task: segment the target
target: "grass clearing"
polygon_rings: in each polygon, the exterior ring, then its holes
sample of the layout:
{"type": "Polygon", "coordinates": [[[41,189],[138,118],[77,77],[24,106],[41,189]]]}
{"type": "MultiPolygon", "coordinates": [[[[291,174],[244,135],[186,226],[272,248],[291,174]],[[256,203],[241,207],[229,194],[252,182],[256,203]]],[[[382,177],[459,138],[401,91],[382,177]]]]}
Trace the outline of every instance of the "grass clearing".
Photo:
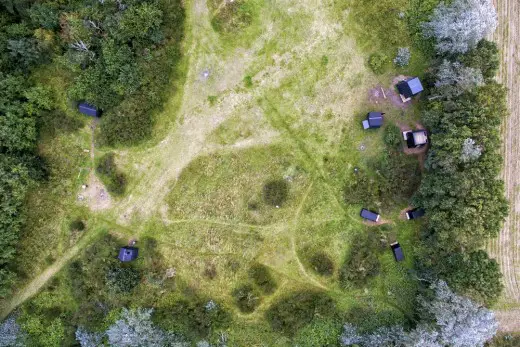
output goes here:
{"type": "MultiPolygon", "coordinates": [[[[186,37],[186,78],[182,93],[176,93],[158,116],[156,137],[147,143],[128,149],[115,148],[117,166],[127,175],[127,189],[110,210],[95,213],[85,212],[73,203],[78,189],[78,182],[71,183],[70,208],[55,218],[67,234],[70,222],[79,218],[86,221],[87,230],[104,228],[117,238],[109,242],[98,242],[92,254],[96,261],[106,258],[132,237],[139,239],[140,258],[134,265],[146,274],[131,294],[120,299],[102,295],[97,300],[107,305],[103,315],[116,307],[130,304],[157,308],[157,324],[169,328],[176,322],[171,312],[180,312],[179,316],[202,323],[196,327],[175,326],[192,338],[208,335],[210,340],[226,329],[230,344],[288,346],[289,338],[271,329],[264,316],[273,305],[294,293],[323,291],[332,299],[341,319],[354,319],[360,306],[377,323],[405,322],[410,316],[416,285],[406,272],[413,262],[413,247],[417,224],[398,221],[399,212],[406,204],[383,209],[394,229],[381,232],[389,239],[397,238],[403,247],[406,258],[404,265],[396,265],[387,246],[378,257],[381,267],[380,274],[362,288],[341,289],[338,282],[338,270],[350,250],[353,239],[377,227],[368,227],[358,218],[360,203],[344,203],[344,187],[353,177],[354,166],[376,177],[372,164],[384,149],[383,130],[368,132],[362,130],[360,119],[374,107],[367,99],[369,89],[401,71],[393,69],[380,77],[374,76],[366,66],[367,53],[349,36],[352,18],[335,3],[326,2],[317,7],[313,1],[266,2],[256,8],[250,25],[238,34],[216,33],[211,26],[212,15],[219,3],[196,0],[187,2],[186,37]],[[271,291],[258,291],[258,304],[252,313],[239,312],[232,291],[251,283],[250,268],[260,263],[271,275],[277,286],[271,291]],[[212,299],[232,316],[232,323],[221,322],[210,329],[199,314],[200,306],[212,299]],[[308,254],[325,251],[335,267],[331,276],[322,276],[315,273],[308,254]],[[275,200],[266,201],[265,186],[271,182],[286,182],[286,194],[274,194],[275,200]],[[175,276],[166,276],[172,268],[175,276]]],[[[384,106],[388,121],[412,122],[415,118],[413,108],[404,112],[384,106]]],[[[65,278],[51,290],[71,296],[66,277],[68,269],[59,274],[65,278]]],[[[89,149],[87,129],[75,133],[74,139],[82,138],[89,149]]],[[[358,317],[361,326],[369,330],[377,325],[358,317]]],[[[98,279],[99,289],[103,293],[103,281],[98,279]]],[[[37,254],[35,247],[26,256],[37,254]]]]}

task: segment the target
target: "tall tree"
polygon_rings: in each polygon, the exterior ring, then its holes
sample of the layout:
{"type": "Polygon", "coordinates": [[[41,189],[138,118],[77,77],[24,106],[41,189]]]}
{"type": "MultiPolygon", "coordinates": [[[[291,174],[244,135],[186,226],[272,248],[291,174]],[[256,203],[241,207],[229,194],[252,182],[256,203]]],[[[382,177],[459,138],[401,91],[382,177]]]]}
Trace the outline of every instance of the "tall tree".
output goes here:
{"type": "Polygon", "coordinates": [[[464,53],[477,46],[478,42],[494,31],[497,25],[497,15],[495,9],[491,0],[454,0],[450,5],[441,2],[434,12],[429,22],[424,23],[423,28],[426,37],[432,37],[436,39],[436,48],[441,53],[464,53]]]}

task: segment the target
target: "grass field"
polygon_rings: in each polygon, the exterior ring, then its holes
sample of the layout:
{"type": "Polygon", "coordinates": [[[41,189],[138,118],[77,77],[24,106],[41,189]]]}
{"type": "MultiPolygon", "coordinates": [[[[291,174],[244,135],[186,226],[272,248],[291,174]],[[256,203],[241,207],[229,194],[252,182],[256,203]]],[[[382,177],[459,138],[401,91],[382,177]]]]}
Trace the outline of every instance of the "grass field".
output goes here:
{"type": "MultiPolygon", "coordinates": [[[[233,324],[225,329],[233,346],[288,345],[288,337],[271,330],[263,315],[275,301],[302,289],[328,292],[342,315],[354,314],[359,307],[368,307],[374,322],[380,319],[386,323],[411,321],[416,285],[408,270],[412,268],[418,224],[399,220],[399,212],[408,205],[402,198],[392,202],[372,201],[388,223],[385,227],[365,225],[358,216],[361,203],[345,203],[344,192],[356,168],[376,179],[383,176],[372,167],[384,149],[383,131],[363,131],[360,120],[375,107],[387,113],[387,122],[412,123],[418,118],[414,108],[399,109],[386,100],[376,105],[369,100],[369,90],[380,85],[388,88],[394,75],[422,73],[427,59],[413,50],[411,67],[395,69],[390,62],[386,74],[375,76],[367,67],[368,56],[379,49],[392,58],[398,47],[411,45],[412,40],[394,7],[407,12],[408,1],[391,4],[387,1],[361,7],[362,1],[249,1],[236,18],[224,2],[196,0],[186,2],[187,21],[183,63],[185,78],[176,81],[175,92],[157,117],[155,134],[152,140],[133,148],[95,149],[96,157],[109,150],[115,153],[117,166],[128,178],[127,192],[121,197],[113,197],[110,204],[94,213],[76,199],[92,168],[91,156],[83,150],[91,148],[91,131],[83,120],[75,131],[63,131],[42,141],[41,152],[50,163],[50,181],[32,192],[28,205],[28,225],[20,251],[19,265],[25,275],[19,286],[27,285],[25,290],[6,302],[4,314],[39,290],[56,273],[59,279],[35,298],[30,305],[38,305],[41,296],[62,297],[64,304],[56,304],[60,317],[70,317],[77,307],[68,303],[77,301],[67,279],[69,258],[86,259],[118,251],[101,236],[111,235],[121,246],[131,238],[139,239],[140,259],[136,265],[146,274],[132,295],[106,298],[111,310],[123,305],[156,307],[160,325],[170,321],[164,315],[180,297],[201,297],[217,301],[232,314],[233,324]],[[353,240],[375,230],[385,245],[398,239],[405,251],[407,261],[396,265],[388,246],[376,253],[381,265],[380,274],[363,286],[346,290],[340,286],[337,272],[350,252],[353,240]],[[249,281],[248,272],[253,263],[266,265],[276,282],[276,291],[259,297],[259,306],[250,314],[241,313],[234,303],[233,290],[249,281]],[[394,38],[387,42],[363,30],[360,23],[374,15],[395,17],[392,26],[380,28],[394,38]],[[311,264],[309,256],[321,250],[333,260],[333,276],[318,275],[311,264]],[[266,184],[282,181],[287,193],[275,204],[266,199],[266,184]],[[87,222],[85,232],[70,231],[69,224],[77,218],[87,222]],[[81,253],[91,243],[96,245],[97,253],[81,253]],[[175,278],[164,279],[166,269],[175,269],[175,278]]],[[[50,81],[60,98],[59,81],[50,81]]],[[[71,112],[64,101],[63,112],[71,112]]],[[[43,71],[42,79],[52,73],[43,71]]],[[[213,340],[219,331],[211,331],[213,340]]]]}

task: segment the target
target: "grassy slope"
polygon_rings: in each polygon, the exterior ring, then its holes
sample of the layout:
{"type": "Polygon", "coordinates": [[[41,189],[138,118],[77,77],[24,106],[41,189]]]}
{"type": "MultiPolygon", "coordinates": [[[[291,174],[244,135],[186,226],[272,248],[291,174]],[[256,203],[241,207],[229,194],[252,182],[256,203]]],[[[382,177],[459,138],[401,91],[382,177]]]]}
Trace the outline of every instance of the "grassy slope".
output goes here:
{"type": "MultiPolygon", "coordinates": [[[[215,34],[208,35],[208,24],[195,22],[201,1],[188,4],[188,30],[203,38],[192,46],[194,38],[188,33],[185,49],[189,52],[189,66],[197,72],[187,79],[184,94],[178,92],[166,105],[158,120],[157,136],[148,143],[127,151],[119,151],[119,160],[130,181],[130,195],[134,198],[150,192],[141,187],[149,172],[135,167],[137,163],[159,168],[161,173],[167,163],[155,155],[161,149],[147,150],[147,146],[160,143],[177,119],[182,123],[191,116],[218,113],[231,97],[242,95],[249,96],[204,137],[203,149],[176,180],[161,188],[167,192],[166,204],[154,203],[151,215],[145,218],[135,214],[125,227],[119,227],[121,212],[117,205],[113,210],[99,214],[91,228],[109,227],[124,243],[127,236],[153,236],[158,242],[164,267],[174,267],[178,273],[176,279],[233,309],[231,290],[245,280],[248,263],[255,260],[271,267],[279,286],[275,294],[265,298],[255,313],[245,316],[235,311],[237,319],[229,331],[230,339],[238,345],[286,345],[286,340],[268,329],[262,314],[274,299],[297,289],[326,288],[344,312],[360,303],[383,311],[394,310],[398,316],[411,314],[414,284],[407,279],[405,270],[412,266],[415,225],[397,221],[399,207],[386,211],[385,218],[396,221],[394,230],[407,255],[406,265],[395,265],[390,251],[381,255],[383,273],[366,288],[347,292],[339,289],[336,278],[322,278],[312,272],[305,258],[305,250],[310,247],[324,250],[330,254],[338,268],[349,249],[349,240],[368,229],[357,217],[360,206],[347,206],[342,201],[343,186],[353,167],[367,168],[367,161],[381,150],[381,133],[363,133],[358,121],[370,107],[366,101],[367,89],[378,83],[387,83],[394,71],[376,78],[364,66],[369,53],[382,49],[390,56],[403,42],[410,43],[400,26],[392,32],[403,39],[391,43],[369,35],[360,25],[361,19],[384,13],[378,6],[361,6],[362,1],[340,2],[317,4],[305,1],[268,2],[257,9],[258,15],[251,26],[237,35],[223,35],[215,42],[204,42],[204,35],[215,39],[215,34]],[[269,180],[292,176],[288,202],[278,209],[267,205],[261,199],[262,185],[269,180]],[[212,280],[202,275],[208,264],[215,264],[218,276],[212,280]],[[206,67],[213,68],[208,83],[201,83],[198,74],[206,67]],[[232,147],[236,140],[252,140],[253,148],[232,147]],[[241,79],[252,75],[252,85],[247,87],[241,79]],[[363,153],[357,150],[361,143],[367,148],[363,153]],[[216,101],[212,103],[204,99],[213,95],[216,101]],[[352,32],[357,40],[357,47],[351,37],[352,32]],[[188,93],[197,90],[200,95],[188,93]]],[[[34,235],[26,238],[23,250],[28,260],[40,251],[34,247],[44,235],[59,245],[48,249],[56,259],[67,246],[69,221],[76,214],[90,214],[74,206],[77,166],[85,165],[78,161],[67,173],[55,172],[69,189],[63,194],[56,189],[43,187],[34,193],[47,196],[38,206],[56,200],[65,208],[50,207],[49,213],[37,206],[29,217],[29,224],[45,226],[32,228],[34,235]]],[[[81,148],[88,148],[88,130],[78,132],[42,142],[42,152],[57,155],[49,159],[59,165],[65,153],[74,154],[69,146],[76,146],[75,159],[85,157],[81,148]]],[[[131,300],[139,305],[160,307],[167,297],[159,300],[151,294],[158,292],[144,282],[131,300]]],[[[425,61],[414,51],[411,70],[397,72],[420,72],[425,61]]],[[[42,263],[28,268],[27,275],[31,277],[46,265],[42,263]]],[[[53,290],[70,296],[66,285],[53,290]]],[[[406,9],[406,2],[390,6],[406,9]]],[[[390,118],[399,117],[399,112],[388,112],[390,118]]],[[[187,59],[182,67],[189,68],[187,59]]],[[[21,257],[21,264],[29,263],[21,257]]]]}

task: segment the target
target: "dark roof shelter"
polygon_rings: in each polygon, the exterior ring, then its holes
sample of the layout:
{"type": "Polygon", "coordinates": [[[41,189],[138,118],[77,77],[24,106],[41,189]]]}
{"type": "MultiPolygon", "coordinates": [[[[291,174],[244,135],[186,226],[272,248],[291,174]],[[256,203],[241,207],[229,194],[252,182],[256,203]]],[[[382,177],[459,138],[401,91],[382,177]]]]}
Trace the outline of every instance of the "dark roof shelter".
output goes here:
{"type": "Polygon", "coordinates": [[[97,107],[84,102],[80,103],[79,102],[78,108],[79,112],[86,115],[94,117],[98,117],[100,116],[100,112],[97,107]]]}
{"type": "Polygon", "coordinates": [[[401,247],[399,243],[397,242],[395,242],[390,245],[396,261],[399,262],[404,260],[404,255],[401,247]]]}
{"type": "Polygon", "coordinates": [[[416,219],[421,217],[425,215],[425,210],[422,208],[416,208],[406,212],[406,216],[408,220],[416,219]]]}
{"type": "Polygon", "coordinates": [[[424,130],[419,130],[415,131],[410,131],[406,132],[406,139],[408,148],[414,148],[421,147],[427,144],[428,143],[428,139],[427,132],[424,130]]]}
{"type": "Polygon", "coordinates": [[[363,208],[360,213],[360,216],[365,219],[370,220],[368,221],[378,222],[380,215],[376,213],[363,208]]]}
{"type": "Polygon", "coordinates": [[[367,119],[362,122],[364,130],[365,129],[376,128],[380,128],[383,124],[383,117],[384,113],[378,112],[369,112],[367,116],[367,119]]]}
{"type": "Polygon", "coordinates": [[[118,259],[122,262],[128,262],[136,259],[138,255],[138,249],[139,248],[126,246],[121,248],[119,252],[118,259]]]}
{"type": "Polygon", "coordinates": [[[402,81],[397,84],[397,88],[400,94],[406,98],[410,98],[416,95],[424,90],[422,85],[418,77],[414,77],[407,80],[402,81]]]}

